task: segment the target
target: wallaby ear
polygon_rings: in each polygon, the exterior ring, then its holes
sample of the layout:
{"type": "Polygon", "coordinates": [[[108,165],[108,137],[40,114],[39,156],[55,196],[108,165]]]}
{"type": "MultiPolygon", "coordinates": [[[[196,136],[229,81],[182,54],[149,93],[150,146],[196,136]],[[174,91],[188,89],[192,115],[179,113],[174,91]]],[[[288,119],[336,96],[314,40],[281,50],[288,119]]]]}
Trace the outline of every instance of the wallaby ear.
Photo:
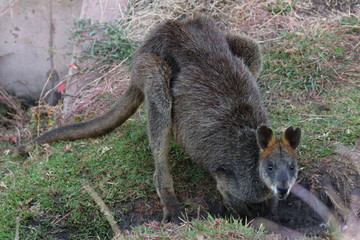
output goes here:
{"type": "Polygon", "coordinates": [[[285,130],[283,134],[281,139],[283,143],[288,145],[294,149],[296,149],[298,146],[300,142],[301,134],[301,129],[298,127],[294,130],[292,126],[291,126],[285,130]]]}
{"type": "Polygon", "coordinates": [[[272,129],[264,125],[263,125],[259,127],[258,128],[256,133],[257,137],[257,142],[259,146],[261,149],[265,149],[274,143],[275,140],[276,142],[276,139],[272,130],[272,129]]]}

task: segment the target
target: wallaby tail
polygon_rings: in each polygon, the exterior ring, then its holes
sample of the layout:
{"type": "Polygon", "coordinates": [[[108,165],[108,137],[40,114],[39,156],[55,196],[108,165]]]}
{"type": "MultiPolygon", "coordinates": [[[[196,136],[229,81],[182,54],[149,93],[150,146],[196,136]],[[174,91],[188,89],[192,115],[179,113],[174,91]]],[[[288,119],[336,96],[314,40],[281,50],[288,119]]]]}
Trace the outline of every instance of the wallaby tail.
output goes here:
{"type": "MultiPolygon", "coordinates": [[[[119,126],[123,123],[131,116],[132,116],[143,101],[144,97],[142,91],[135,86],[131,85],[126,91],[123,96],[121,96],[117,103],[111,110],[104,114],[98,117],[88,121],[84,122],[71,124],[64,126],[48,131],[44,133],[40,136],[31,141],[30,144],[39,143],[37,144],[49,143],[62,140],[73,140],[94,137],[100,136],[105,134],[109,132],[119,126]]],[[[21,148],[25,149],[23,145],[21,148]]]]}

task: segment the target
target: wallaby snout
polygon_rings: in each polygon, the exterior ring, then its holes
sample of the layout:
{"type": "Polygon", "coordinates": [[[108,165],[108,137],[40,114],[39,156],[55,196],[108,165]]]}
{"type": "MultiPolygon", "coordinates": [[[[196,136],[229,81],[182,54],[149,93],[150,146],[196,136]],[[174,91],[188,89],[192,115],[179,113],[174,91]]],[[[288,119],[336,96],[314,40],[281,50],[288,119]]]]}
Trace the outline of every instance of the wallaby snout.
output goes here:
{"type": "Polygon", "coordinates": [[[289,191],[289,188],[286,186],[278,186],[276,187],[277,193],[277,195],[280,197],[278,198],[283,198],[287,196],[289,191]]]}
{"type": "Polygon", "coordinates": [[[275,185],[271,188],[276,198],[278,198],[280,200],[286,199],[286,198],[289,194],[294,181],[293,182],[287,181],[283,183],[279,183],[275,185]]]}
{"type": "Polygon", "coordinates": [[[286,198],[289,194],[290,188],[286,186],[277,186],[276,189],[276,193],[277,197],[281,200],[286,198]]]}
{"type": "Polygon", "coordinates": [[[274,196],[280,200],[284,199],[288,196],[293,185],[294,184],[297,177],[297,170],[284,169],[280,170],[281,169],[276,169],[272,173],[266,172],[261,174],[263,181],[269,186],[272,191],[274,196]]]}
{"type": "Polygon", "coordinates": [[[294,183],[297,176],[297,173],[294,172],[295,168],[296,167],[287,167],[286,164],[287,166],[286,162],[282,169],[278,169],[275,175],[274,187],[271,188],[275,196],[276,197],[281,200],[286,198],[290,192],[290,190],[294,183]]]}

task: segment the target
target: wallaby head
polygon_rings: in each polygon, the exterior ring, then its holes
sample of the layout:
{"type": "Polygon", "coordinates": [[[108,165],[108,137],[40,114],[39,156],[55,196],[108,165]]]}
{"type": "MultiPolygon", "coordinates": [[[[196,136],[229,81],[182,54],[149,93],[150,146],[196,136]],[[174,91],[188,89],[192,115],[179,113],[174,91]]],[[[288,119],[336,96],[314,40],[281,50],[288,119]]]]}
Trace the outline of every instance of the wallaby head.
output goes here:
{"type": "Polygon", "coordinates": [[[285,130],[280,139],[276,138],[272,130],[266,126],[260,126],[257,130],[257,142],[260,148],[259,171],[260,178],[279,200],[285,199],[288,195],[292,186],[296,180],[298,172],[298,168],[296,158],[296,149],[300,142],[301,132],[300,128],[296,128],[295,130],[291,127],[285,130]]]}

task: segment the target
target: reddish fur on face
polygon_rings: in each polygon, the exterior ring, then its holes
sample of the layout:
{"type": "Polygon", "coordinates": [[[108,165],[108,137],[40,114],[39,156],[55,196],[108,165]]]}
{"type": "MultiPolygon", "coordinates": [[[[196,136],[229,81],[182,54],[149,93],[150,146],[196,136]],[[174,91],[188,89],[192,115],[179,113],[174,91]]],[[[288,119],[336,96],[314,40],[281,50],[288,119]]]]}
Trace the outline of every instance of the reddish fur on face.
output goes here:
{"type": "Polygon", "coordinates": [[[296,152],[294,148],[292,147],[291,146],[289,142],[285,137],[285,134],[283,134],[280,141],[281,141],[282,146],[286,148],[290,154],[294,157],[296,157],[296,152]]]}
{"type": "Polygon", "coordinates": [[[280,140],[273,136],[269,142],[267,147],[265,149],[261,149],[261,150],[260,154],[262,158],[266,158],[277,148],[281,147],[287,149],[290,154],[294,157],[296,157],[296,151],[290,146],[289,142],[285,137],[283,134],[280,140]]]}
{"type": "Polygon", "coordinates": [[[273,152],[274,148],[278,147],[279,145],[280,144],[278,138],[277,140],[275,136],[272,136],[272,137],[267,145],[268,146],[264,149],[261,149],[261,153],[260,154],[262,158],[266,158],[273,152]]]}

